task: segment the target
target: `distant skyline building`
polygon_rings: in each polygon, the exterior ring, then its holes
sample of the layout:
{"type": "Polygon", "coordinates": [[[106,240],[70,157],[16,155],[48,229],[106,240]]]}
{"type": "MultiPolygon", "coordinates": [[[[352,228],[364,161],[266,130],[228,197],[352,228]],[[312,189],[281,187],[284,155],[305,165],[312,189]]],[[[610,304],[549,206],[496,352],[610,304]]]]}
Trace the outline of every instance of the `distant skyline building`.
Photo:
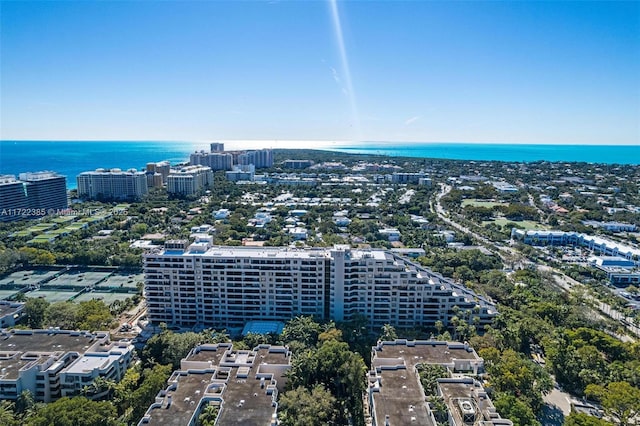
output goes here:
{"type": "Polygon", "coordinates": [[[287,159],[289,160],[285,160],[282,164],[284,168],[299,169],[304,169],[312,166],[315,163],[311,160],[307,160],[287,159]]]}
{"type": "Polygon", "coordinates": [[[148,188],[162,188],[163,186],[163,177],[160,173],[148,171],[144,174],[146,175],[147,183],[148,188]]]}
{"type": "Polygon", "coordinates": [[[618,242],[604,237],[576,232],[568,232],[553,230],[544,230],[536,229],[524,230],[512,227],[511,238],[517,241],[521,241],[526,244],[537,246],[544,246],[548,245],[553,246],[567,245],[584,247],[595,253],[605,256],[618,256],[636,262],[640,267],[640,249],[633,246],[618,242]]]}
{"type": "Polygon", "coordinates": [[[173,169],[167,179],[167,192],[170,194],[184,196],[197,194],[200,191],[206,187],[212,186],[214,177],[212,169],[206,166],[193,165],[191,166],[187,166],[180,169],[173,169]]]}
{"type": "Polygon", "coordinates": [[[286,321],[298,315],[309,315],[324,320],[349,321],[362,314],[367,320],[368,326],[375,328],[390,324],[400,328],[433,327],[440,320],[445,327],[451,325],[454,316],[481,328],[490,323],[496,313],[494,305],[465,287],[389,251],[352,249],[347,246],[308,249],[231,247],[213,247],[209,237],[189,245],[185,240],[167,241],[163,250],[145,253],[144,258],[145,287],[149,320],[155,324],[164,323],[184,327],[202,326],[207,327],[241,328],[250,320],[286,321]]]}
{"type": "Polygon", "coordinates": [[[66,177],[60,175],[54,172],[46,171],[34,172],[22,173],[18,176],[21,181],[25,182],[28,202],[31,209],[40,210],[58,209],[62,210],[68,208],[68,202],[66,186],[66,177]]]}
{"type": "Polygon", "coordinates": [[[162,177],[162,183],[166,183],[167,178],[171,170],[171,164],[167,161],[162,161],[160,162],[152,163],[147,163],[146,168],[147,172],[159,173],[162,177]]]}
{"type": "Polygon", "coordinates": [[[24,183],[19,181],[12,175],[0,175],[0,221],[5,222],[21,219],[21,210],[28,208],[28,204],[26,190],[24,183]]]}
{"type": "Polygon", "coordinates": [[[233,165],[233,155],[229,153],[200,151],[190,154],[190,165],[200,165],[210,167],[213,171],[224,170],[231,170],[233,165]]]}
{"type": "Polygon", "coordinates": [[[132,169],[125,171],[117,169],[98,169],[94,171],[83,172],[77,176],[78,196],[83,199],[100,200],[138,200],[147,195],[148,189],[146,173],[132,169]]]}
{"type": "Polygon", "coordinates": [[[213,152],[224,152],[224,143],[219,142],[215,142],[210,144],[210,151],[213,152]]]}
{"type": "Polygon", "coordinates": [[[391,174],[391,182],[397,184],[419,184],[421,179],[428,177],[425,173],[421,172],[417,173],[399,172],[395,172],[391,174]]]}
{"type": "Polygon", "coordinates": [[[255,166],[251,164],[250,165],[234,166],[232,170],[225,173],[227,180],[235,182],[242,181],[253,181],[255,176],[255,166]]]}
{"type": "Polygon", "coordinates": [[[44,216],[52,209],[56,211],[66,209],[68,205],[66,186],[66,178],[53,172],[45,171],[41,172],[35,172],[21,173],[18,180],[14,175],[0,175],[0,222],[4,222],[22,219],[32,219],[44,216]]]}
{"type": "Polygon", "coordinates": [[[244,166],[253,165],[257,168],[269,168],[273,166],[273,151],[270,149],[231,151],[224,151],[224,143],[215,142],[210,144],[210,153],[203,150],[194,152],[190,154],[190,165],[201,165],[210,167],[214,171],[222,170],[231,171],[234,166],[244,166]]]}
{"type": "Polygon", "coordinates": [[[242,165],[247,165],[252,164],[257,168],[269,168],[273,166],[273,153],[272,149],[263,149],[257,150],[247,151],[238,155],[238,159],[237,164],[242,165]]]}

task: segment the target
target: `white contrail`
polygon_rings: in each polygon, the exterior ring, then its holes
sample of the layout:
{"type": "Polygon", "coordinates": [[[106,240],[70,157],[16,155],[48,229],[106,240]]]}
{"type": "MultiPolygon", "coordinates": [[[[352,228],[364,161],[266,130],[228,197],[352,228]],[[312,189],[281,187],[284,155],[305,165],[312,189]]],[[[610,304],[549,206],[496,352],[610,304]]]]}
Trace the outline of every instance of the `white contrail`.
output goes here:
{"type": "Polygon", "coordinates": [[[357,141],[363,141],[357,105],[356,98],[353,88],[350,69],[345,46],[339,12],[337,4],[337,0],[329,0],[333,24],[341,62],[346,88],[346,94],[349,100],[352,118],[352,124],[354,131],[354,136],[357,141]]]}

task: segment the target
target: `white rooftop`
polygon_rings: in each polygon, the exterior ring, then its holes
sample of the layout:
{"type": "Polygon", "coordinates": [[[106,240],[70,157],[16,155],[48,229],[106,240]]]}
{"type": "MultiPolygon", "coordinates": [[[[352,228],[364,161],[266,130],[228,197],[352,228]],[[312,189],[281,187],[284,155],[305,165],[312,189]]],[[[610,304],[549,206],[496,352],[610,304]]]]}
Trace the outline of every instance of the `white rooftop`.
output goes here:
{"type": "Polygon", "coordinates": [[[121,358],[121,353],[106,353],[102,354],[94,353],[89,353],[80,357],[65,370],[66,373],[77,374],[89,373],[95,370],[107,368],[111,363],[116,362],[121,358]]]}

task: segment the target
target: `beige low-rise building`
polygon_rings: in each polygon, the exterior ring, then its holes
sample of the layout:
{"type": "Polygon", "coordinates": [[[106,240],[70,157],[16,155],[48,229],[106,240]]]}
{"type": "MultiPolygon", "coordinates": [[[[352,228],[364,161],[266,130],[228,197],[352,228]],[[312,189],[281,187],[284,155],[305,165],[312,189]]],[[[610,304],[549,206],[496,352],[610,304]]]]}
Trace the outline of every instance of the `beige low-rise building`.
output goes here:
{"type": "Polygon", "coordinates": [[[249,426],[277,426],[277,392],[284,390],[285,374],[290,368],[291,355],[288,348],[281,346],[261,345],[251,350],[234,350],[231,343],[205,344],[195,347],[181,362],[181,369],[174,372],[168,381],[168,387],[160,392],[138,425],[143,426],[161,425],[192,426],[196,424],[201,413],[210,405],[217,407],[218,411],[216,424],[225,425],[235,424],[249,426]]]}
{"type": "MultiPolygon", "coordinates": [[[[131,342],[126,340],[115,342],[110,341],[108,332],[96,332],[60,330],[56,329],[40,330],[4,330],[0,330],[0,399],[15,400],[24,391],[30,391],[36,401],[50,402],[64,396],[78,395],[86,387],[90,387],[97,377],[117,381],[122,379],[133,357],[134,347],[131,342]]],[[[88,393],[90,397],[98,397],[101,395],[88,393]]]]}
{"type": "Polygon", "coordinates": [[[385,341],[372,348],[371,370],[368,379],[368,397],[370,406],[371,424],[375,426],[411,426],[416,425],[437,426],[436,416],[429,402],[430,399],[440,399],[447,407],[447,416],[449,424],[454,426],[471,425],[495,426],[499,425],[512,426],[512,422],[499,416],[481,384],[476,377],[484,372],[484,361],[467,343],[436,341],[411,341],[399,339],[394,341],[385,341]],[[433,395],[426,395],[417,369],[420,364],[441,366],[447,369],[448,375],[437,380],[437,392],[433,395]]]}

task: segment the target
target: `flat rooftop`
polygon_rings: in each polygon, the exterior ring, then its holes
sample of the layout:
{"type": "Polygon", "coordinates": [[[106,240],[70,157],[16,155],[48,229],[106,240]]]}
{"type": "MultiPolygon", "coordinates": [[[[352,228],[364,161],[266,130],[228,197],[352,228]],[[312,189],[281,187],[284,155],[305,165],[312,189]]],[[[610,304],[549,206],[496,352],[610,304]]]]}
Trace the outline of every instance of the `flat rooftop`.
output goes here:
{"type": "Polygon", "coordinates": [[[416,342],[415,346],[409,346],[401,344],[384,344],[381,349],[376,349],[376,358],[400,358],[404,360],[408,366],[414,366],[421,363],[434,364],[449,364],[455,359],[478,360],[480,359],[473,349],[469,350],[465,349],[464,345],[458,344],[451,344],[444,342],[433,341],[433,342],[423,341],[425,342],[416,342]]]}
{"type": "Polygon", "coordinates": [[[485,397],[479,397],[478,392],[484,394],[484,389],[476,382],[469,378],[464,380],[459,380],[456,382],[439,382],[438,385],[442,394],[444,401],[448,408],[451,415],[454,419],[455,424],[464,424],[458,402],[466,400],[471,403],[476,414],[476,421],[480,420],[489,421],[500,419],[500,416],[494,413],[494,407],[489,398],[485,397]]]}
{"type": "Polygon", "coordinates": [[[190,420],[198,408],[203,395],[207,387],[211,382],[213,378],[213,373],[188,373],[181,372],[171,377],[171,381],[177,379],[177,383],[174,387],[170,386],[170,390],[165,394],[171,397],[171,404],[168,406],[168,398],[166,397],[161,407],[150,410],[150,418],[149,425],[164,425],[181,426],[188,425],[190,420]]]}
{"type": "Polygon", "coordinates": [[[320,257],[327,257],[328,251],[320,249],[309,250],[280,248],[254,247],[211,247],[203,251],[195,250],[191,251],[188,249],[183,251],[179,249],[164,249],[160,251],[160,255],[183,256],[198,256],[216,258],[235,258],[239,257],[261,259],[316,259],[320,257]]]}
{"type": "Polygon", "coordinates": [[[433,426],[432,418],[429,416],[423,388],[416,370],[416,364],[426,364],[447,365],[455,369],[457,364],[462,368],[467,368],[467,364],[474,362],[481,363],[482,359],[478,357],[474,350],[467,345],[455,342],[429,341],[415,341],[397,340],[393,342],[382,342],[373,348],[374,356],[372,363],[372,370],[369,376],[370,393],[373,403],[372,414],[375,418],[377,425],[384,425],[387,418],[392,425],[408,426],[423,425],[433,426]],[[460,364],[459,360],[468,361],[460,364]]]}
{"type": "Polygon", "coordinates": [[[44,330],[37,330],[33,331],[19,331],[3,332],[0,336],[0,369],[4,370],[2,378],[13,380],[18,378],[20,369],[31,362],[42,363],[51,357],[70,352],[75,352],[83,354],[103,338],[106,334],[95,335],[87,333],[75,332],[64,332],[44,330]]]}
{"type": "Polygon", "coordinates": [[[0,317],[3,317],[7,315],[11,315],[19,311],[23,308],[23,304],[4,303],[0,303],[0,317]]]}
{"type": "Polygon", "coordinates": [[[387,416],[392,419],[391,424],[400,426],[407,425],[432,425],[431,417],[428,414],[424,398],[422,387],[413,369],[401,369],[397,370],[386,370],[382,372],[379,392],[373,392],[373,398],[375,411],[371,414],[375,416],[377,425],[384,425],[387,416]]]}
{"type": "Polygon", "coordinates": [[[238,369],[234,368],[229,378],[228,386],[223,395],[224,403],[219,415],[218,424],[223,425],[264,426],[269,424],[275,409],[272,404],[272,396],[266,393],[266,386],[261,389],[261,380],[256,378],[256,372],[257,366],[250,367],[248,378],[237,378],[238,369]]]}
{"type": "Polygon", "coordinates": [[[95,353],[85,354],[72,363],[66,370],[69,373],[82,374],[91,372],[97,369],[103,369],[108,365],[118,360],[121,356],[120,351],[115,351],[112,353],[105,353],[101,354],[95,353]]]}
{"type": "Polygon", "coordinates": [[[78,332],[72,334],[67,332],[62,333],[58,332],[50,332],[43,330],[42,332],[38,331],[28,332],[22,331],[5,333],[6,338],[0,338],[0,352],[38,352],[50,353],[63,351],[64,352],[84,352],[98,340],[95,335],[89,334],[84,335],[78,332]]]}
{"type": "Polygon", "coordinates": [[[211,361],[212,366],[218,366],[224,354],[231,346],[222,346],[216,347],[216,345],[200,345],[200,346],[191,351],[185,359],[186,361],[206,362],[211,361]]]}
{"type": "MultiPolygon", "coordinates": [[[[232,258],[234,259],[239,257],[261,259],[309,259],[328,258],[332,249],[328,248],[321,248],[299,249],[283,247],[275,247],[219,246],[207,247],[204,251],[196,245],[192,245],[193,250],[188,248],[184,251],[180,248],[173,247],[160,250],[159,255],[184,256],[196,256],[216,258],[232,258]]],[[[383,260],[394,257],[389,253],[382,249],[363,250],[357,249],[345,249],[346,257],[351,259],[372,258],[383,260]]]]}
{"type": "Polygon", "coordinates": [[[275,411],[273,403],[273,380],[277,381],[277,390],[284,390],[285,373],[290,363],[289,353],[285,348],[276,346],[262,346],[252,351],[233,351],[231,344],[207,344],[196,347],[181,363],[182,371],[175,371],[169,382],[169,387],[156,397],[156,401],[161,402],[161,407],[151,407],[140,424],[149,425],[165,425],[180,426],[188,424],[201,405],[203,399],[219,398],[223,401],[217,423],[222,425],[265,426],[270,424],[275,411]],[[224,389],[221,393],[214,391],[214,387],[221,389],[224,384],[224,389]],[[172,403],[167,403],[170,394],[172,403]],[[252,360],[251,366],[246,364],[252,360]]]}

